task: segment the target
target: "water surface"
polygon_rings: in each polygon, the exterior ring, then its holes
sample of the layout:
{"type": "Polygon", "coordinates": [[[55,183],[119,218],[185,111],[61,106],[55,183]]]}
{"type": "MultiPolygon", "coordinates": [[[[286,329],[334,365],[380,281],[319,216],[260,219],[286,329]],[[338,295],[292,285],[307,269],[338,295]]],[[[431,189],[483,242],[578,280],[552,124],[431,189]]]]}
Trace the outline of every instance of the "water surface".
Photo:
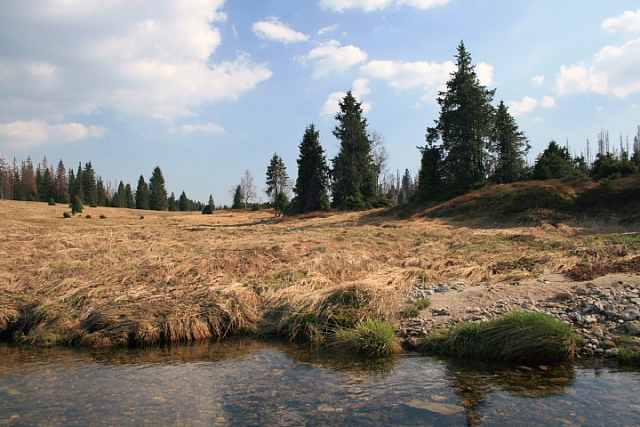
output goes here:
{"type": "Polygon", "coordinates": [[[466,426],[640,426],[640,375],[636,372],[620,372],[611,368],[587,369],[570,366],[551,368],[547,370],[457,364],[412,354],[375,361],[335,356],[329,353],[282,343],[240,339],[160,348],[107,350],[39,349],[0,345],[0,425],[17,426],[165,426],[466,426]]]}

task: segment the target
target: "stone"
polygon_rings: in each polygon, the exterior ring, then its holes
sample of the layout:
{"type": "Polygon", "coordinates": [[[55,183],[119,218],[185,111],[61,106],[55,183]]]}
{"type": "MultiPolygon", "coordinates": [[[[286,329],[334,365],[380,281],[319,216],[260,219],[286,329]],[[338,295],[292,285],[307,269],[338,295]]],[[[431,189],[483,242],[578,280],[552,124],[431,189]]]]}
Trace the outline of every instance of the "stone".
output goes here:
{"type": "Polygon", "coordinates": [[[632,320],[634,321],[625,321],[624,326],[625,330],[631,334],[636,335],[640,333],[640,321],[636,320],[632,320]]]}
{"type": "Polygon", "coordinates": [[[640,316],[640,311],[636,308],[632,306],[628,306],[628,307],[624,309],[620,316],[619,316],[621,320],[626,321],[632,321],[638,319],[640,316]]]}
{"type": "Polygon", "coordinates": [[[554,298],[560,300],[571,301],[574,299],[572,294],[568,292],[558,292],[555,296],[554,298]]]}
{"type": "Polygon", "coordinates": [[[575,291],[576,295],[583,296],[587,294],[587,290],[580,286],[576,286],[574,289],[574,293],[575,291]]]}
{"type": "Polygon", "coordinates": [[[437,413],[443,415],[451,415],[462,412],[466,409],[462,406],[451,404],[437,402],[425,401],[415,399],[407,403],[407,406],[414,408],[425,410],[431,412],[437,413]]]}
{"type": "Polygon", "coordinates": [[[619,349],[617,348],[611,348],[604,350],[604,355],[607,357],[614,357],[619,355],[619,349]]]}
{"type": "Polygon", "coordinates": [[[435,292],[440,293],[450,292],[451,290],[451,289],[448,285],[443,283],[444,284],[440,284],[438,288],[437,288],[435,292]]]}
{"type": "Polygon", "coordinates": [[[615,342],[611,340],[604,340],[602,343],[602,348],[606,350],[609,349],[615,348],[617,347],[615,342]]]}

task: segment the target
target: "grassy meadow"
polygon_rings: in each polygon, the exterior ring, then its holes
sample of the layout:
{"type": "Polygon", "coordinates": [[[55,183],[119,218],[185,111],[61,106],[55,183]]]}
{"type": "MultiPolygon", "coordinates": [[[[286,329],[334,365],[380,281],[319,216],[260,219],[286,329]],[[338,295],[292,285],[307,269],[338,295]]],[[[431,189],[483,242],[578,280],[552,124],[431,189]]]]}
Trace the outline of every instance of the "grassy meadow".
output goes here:
{"type": "MultiPolygon", "coordinates": [[[[635,225],[615,226],[593,221],[552,223],[464,218],[427,218],[421,210],[392,209],[361,212],[330,212],[275,219],[272,211],[216,211],[212,216],[193,212],[159,212],[97,207],[64,219],[68,206],[0,200],[0,336],[7,340],[45,346],[62,344],[92,346],[144,345],[221,337],[243,333],[281,336],[293,340],[323,342],[336,333],[353,341],[353,332],[366,321],[381,320],[396,326],[415,307],[406,297],[415,284],[460,280],[471,283],[519,280],[546,274],[595,269],[640,256],[640,239],[635,225]]],[[[384,325],[374,325],[380,332],[389,329],[384,325]]]]}

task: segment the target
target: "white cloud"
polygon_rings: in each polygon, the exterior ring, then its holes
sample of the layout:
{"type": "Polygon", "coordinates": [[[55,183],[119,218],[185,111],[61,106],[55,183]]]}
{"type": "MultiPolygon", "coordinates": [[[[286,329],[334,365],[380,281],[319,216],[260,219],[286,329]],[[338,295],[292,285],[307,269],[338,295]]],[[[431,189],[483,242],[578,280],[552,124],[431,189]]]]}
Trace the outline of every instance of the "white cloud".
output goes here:
{"type": "Polygon", "coordinates": [[[356,65],[365,61],[368,57],[367,53],[359,48],[352,45],[342,47],[340,42],[333,39],[313,49],[306,55],[296,57],[297,60],[306,65],[308,61],[315,65],[315,70],[313,74],[314,78],[324,77],[333,72],[343,72],[356,65]]]}
{"type": "Polygon", "coordinates": [[[583,63],[569,66],[563,65],[557,77],[555,89],[558,94],[563,95],[575,93],[592,92],[604,95],[611,95],[621,98],[636,92],[640,92],[640,48],[640,39],[628,41],[624,46],[607,46],[601,49],[590,63],[583,63]]]}
{"type": "MultiPolygon", "coordinates": [[[[221,43],[221,34],[215,23],[226,19],[226,14],[219,12],[225,0],[158,0],[150,7],[119,1],[97,2],[62,0],[42,0],[42,7],[31,7],[28,2],[17,2],[10,8],[0,6],[2,17],[33,36],[11,40],[14,47],[9,54],[0,55],[0,90],[9,102],[0,101],[0,120],[7,122],[18,120],[64,120],[65,115],[90,113],[103,109],[111,109],[123,114],[144,115],[170,120],[180,116],[192,114],[192,107],[217,99],[235,99],[272,75],[266,64],[254,64],[247,54],[239,53],[236,58],[213,61],[212,57],[221,43]]],[[[4,32],[0,24],[0,38],[14,36],[9,32],[4,32]]]]}
{"type": "Polygon", "coordinates": [[[549,96],[545,96],[540,100],[527,96],[526,96],[520,101],[512,101],[508,102],[510,113],[514,116],[518,116],[526,114],[533,111],[538,107],[547,108],[551,107],[555,105],[555,99],[549,96]]]}
{"type": "Polygon", "coordinates": [[[552,97],[548,96],[544,96],[540,102],[540,106],[544,108],[547,108],[555,106],[555,99],[552,97]]]}
{"type": "Polygon", "coordinates": [[[225,129],[220,126],[216,124],[211,122],[207,122],[206,124],[185,125],[178,127],[173,127],[169,129],[169,133],[180,133],[184,135],[189,134],[196,132],[215,133],[225,133],[225,129]]]}
{"type": "Polygon", "coordinates": [[[530,112],[534,110],[538,105],[538,100],[528,96],[525,96],[522,101],[512,101],[508,103],[510,112],[514,116],[519,116],[530,112]]]}
{"type": "Polygon", "coordinates": [[[0,146],[16,149],[22,149],[42,145],[55,145],[82,140],[88,138],[99,138],[103,137],[107,130],[103,127],[99,126],[87,126],[77,123],[68,123],[51,125],[44,121],[36,120],[29,121],[15,121],[11,123],[0,124],[0,146]]]}
{"type": "MultiPolygon", "coordinates": [[[[369,95],[371,91],[368,85],[370,80],[363,78],[359,78],[354,81],[351,90],[352,94],[358,101],[362,103],[361,107],[363,112],[366,113],[371,110],[372,104],[369,102],[362,101],[363,96],[369,95]]],[[[339,102],[346,96],[346,92],[334,92],[329,95],[327,100],[321,110],[321,115],[335,115],[339,110],[339,102]]]]}
{"type": "Polygon", "coordinates": [[[323,8],[341,12],[346,9],[359,8],[366,12],[385,9],[393,5],[397,6],[405,4],[420,9],[425,9],[446,4],[452,0],[320,0],[320,4],[323,8]]]}
{"type": "Polygon", "coordinates": [[[338,28],[338,24],[335,24],[333,25],[321,28],[317,33],[318,35],[322,35],[328,32],[330,32],[334,31],[338,28]]]}
{"type": "Polygon", "coordinates": [[[386,60],[373,60],[359,68],[363,74],[372,77],[386,79],[392,87],[400,89],[406,89],[418,86],[427,91],[440,87],[450,78],[450,74],[456,70],[455,64],[451,60],[441,64],[421,61],[415,62],[392,61],[386,60]]]}
{"type": "Polygon", "coordinates": [[[335,11],[342,11],[345,9],[356,8],[360,8],[366,11],[372,11],[378,9],[384,9],[393,3],[393,0],[320,0],[321,7],[335,11]]]}
{"type": "Polygon", "coordinates": [[[493,77],[494,67],[490,64],[483,62],[479,62],[475,68],[476,74],[481,84],[485,86],[490,86],[493,82],[493,77]]]}
{"type": "Polygon", "coordinates": [[[636,12],[628,11],[617,17],[613,18],[609,18],[602,22],[602,28],[606,29],[612,32],[616,32],[618,30],[623,30],[627,31],[634,32],[640,31],[640,8],[636,12]]]}
{"type": "Polygon", "coordinates": [[[540,76],[536,76],[531,79],[532,83],[536,86],[542,86],[544,82],[545,76],[546,75],[542,75],[540,76]]]}
{"type": "Polygon", "coordinates": [[[294,30],[286,24],[281,22],[277,17],[269,17],[267,20],[254,23],[252,27],[253,32],[260,38],[268,40],[280,41],[286,44],[291,43],[307,41],[309,36],[294,30]]]}

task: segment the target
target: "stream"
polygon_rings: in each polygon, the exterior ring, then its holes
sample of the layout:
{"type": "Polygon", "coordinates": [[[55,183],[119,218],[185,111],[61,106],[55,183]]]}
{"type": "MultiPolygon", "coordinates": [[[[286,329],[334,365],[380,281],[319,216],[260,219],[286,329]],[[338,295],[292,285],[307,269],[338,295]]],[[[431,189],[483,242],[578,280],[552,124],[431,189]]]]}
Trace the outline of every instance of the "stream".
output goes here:
{"type": "Polygon", "coordinates": [[[612,367],[589,368],[578,366],[540,367],[511,367],[454,362],[408,353],[375,361],[281,342],[229,339],[218,342],[203,341],[177,346],[130,349],[35,348],[0,344],[0,426],[386,426],[640,426],[640,372],[622,371],[612,367]]]}

